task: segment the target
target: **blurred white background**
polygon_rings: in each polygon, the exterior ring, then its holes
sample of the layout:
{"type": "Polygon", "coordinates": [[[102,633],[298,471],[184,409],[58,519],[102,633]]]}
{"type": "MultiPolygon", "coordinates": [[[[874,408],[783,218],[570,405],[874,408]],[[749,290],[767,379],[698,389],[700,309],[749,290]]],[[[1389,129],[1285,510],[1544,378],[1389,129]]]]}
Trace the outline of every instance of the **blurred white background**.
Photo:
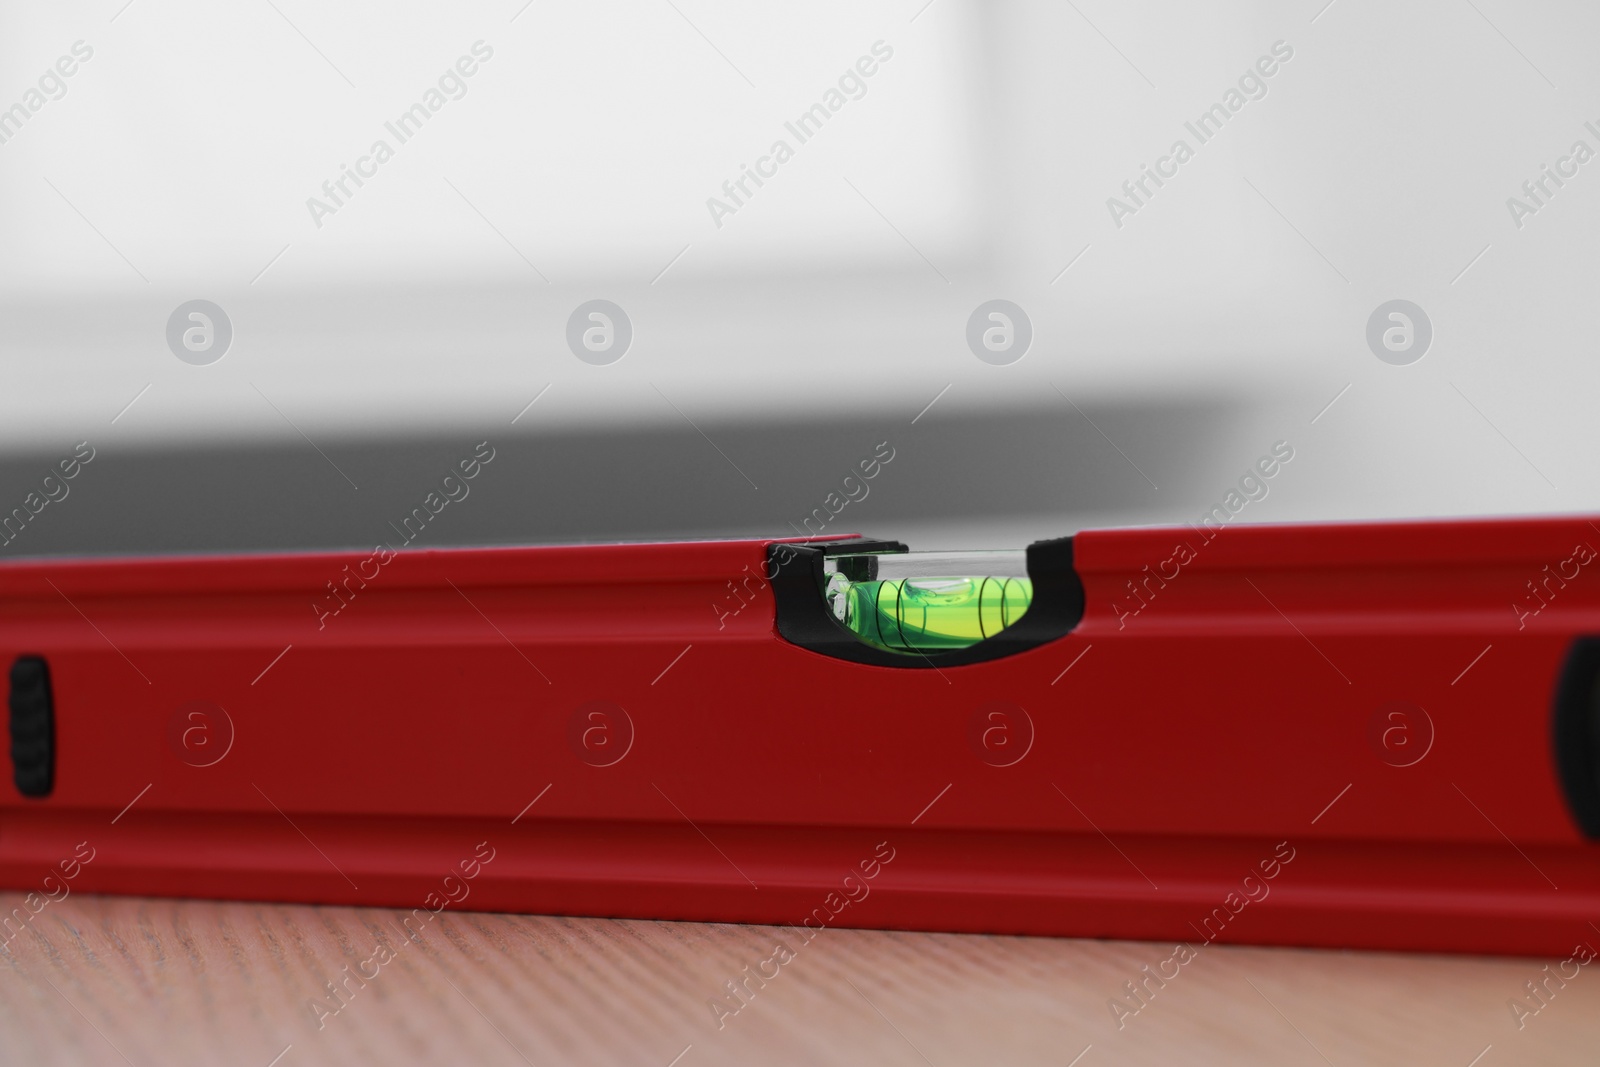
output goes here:
{"type": "Polygon", "coordinates": [[[1590,58],[1600,10],[1573,0],[1210,4],[943,0],[783,7],[704,0],[427,4],[109,0],[85,5],[8,4],[0,37],[0,108],[23,107],[0,131],[1,492],[24,493],[34,465],[87,438],[112,459],[28,551],[360,543],[382,515],[426,491],[432,459],[402,459],[407,442],[521,441],[500,502],[439,536],[458,541],[784,532],[884,438],[906,456],[846,524],[932,547],[1004,545],[1100,522],[1193,520],[1279,439],[1297,456],[1241,521],[1595,510],[1600,486],[1592,463],[1600,161],[1584,166],[1518,227],[1506,202],[1581,139],[1600,152],[1600,76],[1590,58]],[[1020,304],[1035,330],[1027,355],[1005,367],[979,361],[965,342],[968,315],[992,297],[1020,304]],[[235,332],[226,356],[205,367],[175,359],[164,334],[172,309],[195,298],[221,305],[235,332]],[[1420,304],[1435,332],[1425,356],[1403,367],[1378,360],[1365,341],[1368,315],[1392,298],[1420,304]],[[567,349],[567,316],[594,297],[626,309],[634,340],[620,362],[594,367],[567,349]],[[479,42],[492,53],[406,144],[386,129],[479,42]],[[1206,144],[1186,130],[1278,44],[1293,53],[1206,144]],[[893,52],[805,144],[786,129],[879,44],[893,52]],[[1106,203],[1182,137],[1196,153],[1119,227],[1106,203]],[[319,227],[306,203],[382,137],[395,154],[319,227]],[[782,137],[795,155],[719,225],[706,203],[782,137]],[[293,525],[228,528],[265,495],[262,511],[307,510],[293,525]],[[80,41],[93,53],[58,83],[45,74],[80,41]],[[203,508],[185,473],[208,462],[203,508]]]}

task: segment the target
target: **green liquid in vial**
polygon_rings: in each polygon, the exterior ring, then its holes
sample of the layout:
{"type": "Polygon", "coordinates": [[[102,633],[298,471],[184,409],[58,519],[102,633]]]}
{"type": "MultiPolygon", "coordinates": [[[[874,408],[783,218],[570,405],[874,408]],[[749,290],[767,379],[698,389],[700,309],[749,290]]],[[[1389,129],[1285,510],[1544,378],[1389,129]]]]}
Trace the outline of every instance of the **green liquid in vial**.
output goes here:
{"type": "Polygon", "coordinates": [[[966,577],[935,577],[851,582],[840,574],[831,574],[826,593],[835,617],[867,643],[890,651],[931,652],[965,648],[996,634],[1017,621],[1031,605],[1032,583],[1028,578],[966,577]]]}

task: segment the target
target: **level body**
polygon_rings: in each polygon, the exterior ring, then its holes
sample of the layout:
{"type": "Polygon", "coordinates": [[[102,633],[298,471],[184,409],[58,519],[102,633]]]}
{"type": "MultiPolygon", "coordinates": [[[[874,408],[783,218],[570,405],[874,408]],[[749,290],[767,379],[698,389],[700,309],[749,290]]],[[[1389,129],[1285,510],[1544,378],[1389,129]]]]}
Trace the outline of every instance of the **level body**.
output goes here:
{"type": "Polygon", "coordinates": [[[0,784],[0,886],[42,893],[71,859],[77,891],[696,920],[1567,956],[1600,914],[1600,852],[1584,831],[1585,714],[1569,706],[1565,778],[1558,736],[1560,693],[1593,692],[1580,649],[1600,628],[1599,531],[1584,518],[1468,522],[1090,531],[1071,539],[1082,617],[1061,637],[990,660],[930,669],[848,661],[792,644],[779,631],[769,541],[24,562],[0,565],[0,659],[47,664],[53,761],[47,796],[0,784]]]}

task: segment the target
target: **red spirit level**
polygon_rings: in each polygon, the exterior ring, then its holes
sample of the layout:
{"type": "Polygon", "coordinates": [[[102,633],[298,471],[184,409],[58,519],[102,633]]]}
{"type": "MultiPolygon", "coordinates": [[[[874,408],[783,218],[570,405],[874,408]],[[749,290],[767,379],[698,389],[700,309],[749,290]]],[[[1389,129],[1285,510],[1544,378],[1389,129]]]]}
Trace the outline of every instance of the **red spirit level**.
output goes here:
{"type": "Polygon", "coordinates": [[[75,890],[723,921],[1507,953],[1568,954],[1600,912],[1600,584],[1591,572],[1600,529],[1581,518],[1504,521],[1092,531],[1013,554],[921,555],[895,543],[855,539],[21,562],[0,566],[0,651],[9,665],[13,784],[0,799],[0,885],[47,894],[70,863],[75,890]]]}

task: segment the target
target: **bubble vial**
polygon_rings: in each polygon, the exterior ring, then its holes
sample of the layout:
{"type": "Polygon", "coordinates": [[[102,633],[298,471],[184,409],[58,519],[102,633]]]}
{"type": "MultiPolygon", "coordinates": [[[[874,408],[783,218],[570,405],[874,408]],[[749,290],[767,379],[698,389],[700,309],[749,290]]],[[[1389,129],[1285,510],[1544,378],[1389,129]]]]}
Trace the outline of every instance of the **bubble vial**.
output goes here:
{"type": "Polygon", "coordinates": [[[833,617],[866,644],[890,651],[917,654],[968,648],[1016,623],[1032,604],[1032,581],[1013,572],[1026,570],[1007,553],[909,553],[853,562],[849,557],[839,557],[826,572],[823,593],[833,617]],[[933,569],[953,572],[896,576],[888,572],[933,569]]]}

